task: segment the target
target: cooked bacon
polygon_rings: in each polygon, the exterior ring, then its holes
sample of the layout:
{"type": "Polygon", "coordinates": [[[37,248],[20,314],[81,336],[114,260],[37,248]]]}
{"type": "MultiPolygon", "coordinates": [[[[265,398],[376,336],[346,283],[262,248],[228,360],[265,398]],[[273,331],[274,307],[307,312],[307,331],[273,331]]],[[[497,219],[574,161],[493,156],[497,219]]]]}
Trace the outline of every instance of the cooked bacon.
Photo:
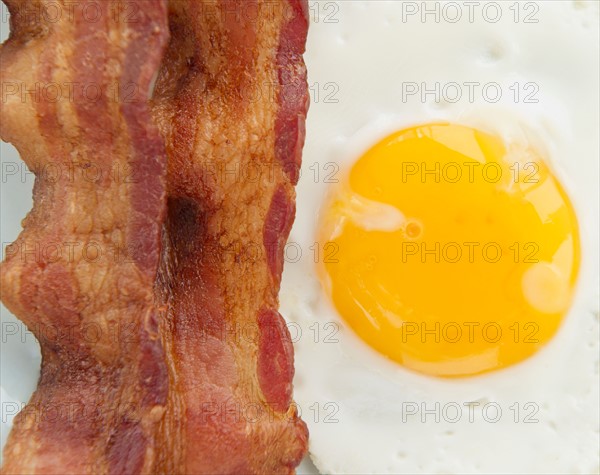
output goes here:
{"type": "Polygon", "coordinates": [[[156,85],[153,110],[159,127],[164,133],[168,155],[168,214],[159,284],[167,310],[164,346],[170,356],[172,379],[177,388],[168,402],[177,408],[167,412],[167,426],[176,426],[175,450],[183,454],[179,464],[163,467],[168,473],[291,473],[306,451],[307,431],[292,403],[293,351],[288,330],[277,310],[285,241],[294,217],[294,188],[304,137],[303,125],[308,103],[305,67],[302,58],[308,24],[305,1],[288,0],[278,3],[243,0],[222,2],[171,2],[169,21],[172,38],[156,85]]]}
{"type": "Polygon", "coordinates": [[[305,0],[213,0],[171,0],[168,15],[171,38],[160,71],[151,108],[147,99],[168,38],[166,0],[128,0],[126,4],[104,1],[5,0],[11,13],[11,37],[0,49],[2,92],[0,137],[14,144],[36,177],[33,208],[1,268],[2,300],[39,338],[43,360],[39,384],[27,407],[17,417],[5,449],[3,473],[120,474],[157,473],[290,473],[306,452],[307,432],[292,402],[293,354],[289,334],[277,308],[285,241],[294,217],[294,185],[298,178],[307,104],[306,74],[302,58],[308,22],[305,0]],[[49,9],[63,7],[58,22],[49,9]]]}
{"type": "Polygon", "coordinates": [[[52,1],[27,2],[10,0],[11,38],[2,46],[0,78],[7,93],[2,102],[1,138],[14,144],[29,168],[37,174],[34,192],[34,207],[25,220],[23,230],[1,270],[2,300],[38,337],[43,352],[40,382],[28,405],[17,418],[5,449],[5,464],[1,473],[146,473],[152,471],[157,457],[159,424],[166,407],[168,376],[163,348],[158,333],[158,312],[154,302],[153,286],[159,262],[161,223],[165,214],[166,160],[163,140],[152,121],[147,101],[151,81],[158,68],[168,36],[165,0],[137,0],[130,3],[138,6],[137,22],[124,22],[110,13],[110,2],[94,2],[101,13],[97,21],[85,20],[83,3],[54,23],[44,11],[52,1]],[[114,99],[114,90],[133,90],[127,101],[114,99]]]}

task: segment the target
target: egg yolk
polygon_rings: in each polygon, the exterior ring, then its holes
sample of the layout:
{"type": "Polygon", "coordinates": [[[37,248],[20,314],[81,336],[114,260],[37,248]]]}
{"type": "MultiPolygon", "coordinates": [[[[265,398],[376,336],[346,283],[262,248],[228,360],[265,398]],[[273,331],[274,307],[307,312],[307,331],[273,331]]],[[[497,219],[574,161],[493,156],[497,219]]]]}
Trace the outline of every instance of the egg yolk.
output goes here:
{"type": "Polygon", "coordinates": [[[338,312],[361,339],[378,351],[406,367],[419,372],[444,377],[465,376],[502,368],[528,358],[553,337],[571,303],[581,255],[575,212],[562,186],[535,150],[525,144],[506,144],[498,137],[470,128],[451,124],[430,124],[396,132],[372,148],[355,163],[345,181],[335,186],[322,212],[318,239],[325,249],[319,264],[321,280],[338,312]]]}

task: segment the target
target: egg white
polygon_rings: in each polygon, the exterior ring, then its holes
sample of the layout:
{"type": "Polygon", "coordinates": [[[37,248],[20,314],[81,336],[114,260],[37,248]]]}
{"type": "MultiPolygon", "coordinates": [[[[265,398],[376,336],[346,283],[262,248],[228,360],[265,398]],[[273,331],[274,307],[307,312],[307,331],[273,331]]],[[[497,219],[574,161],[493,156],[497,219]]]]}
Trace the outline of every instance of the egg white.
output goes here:
{"type": "Polygon", "coordinates": [[[593,2],[537,2],[536,23],[514,22],[513,2],[501,2],[503,18],[495,24],[476,14],[472,23],[464,16],[458,23],[420,19],[418,15],[403,18],[403,2],[353,1],[314,6],[306,58],[313,98],[309,115],[302,177],[298,189],[297,217],[291,235],[281,294],[282,312],[288,319],[296,350],[295,396],[310,431],[310,455],[322,473],[590,473],[599,471],[599,428],[598,219],[598,129],[598,4],[593,2]],[[583,257],[575,301],[556,337],[533,357],[513,367],[476,377],[446,380],[428,377],[408,371],[372,350],[349,329],[330,303],[317,278],[315,261],[323,258],[323,243],[316,243],[320,208],[328,191],[367,149],[394,131],[410,126],[441,120],[467,125],[500,135],[506,141],[528,142],[543,152],[573,201],[580,225],[583,257]],[[423,84],[499,83],[504,96],[495,103],[478,94],[455,102],[403,95],[403,82],[423,84]],[[516,100],[511,85],[536,83],[538,103],[516,100]],[[455,423],[456,407],[462,407],[462,417],[455,423]],[[497,406],[503,413],[495,423],[497,406]],[[423,405],[433,412],[423,415],[423,405]]]}

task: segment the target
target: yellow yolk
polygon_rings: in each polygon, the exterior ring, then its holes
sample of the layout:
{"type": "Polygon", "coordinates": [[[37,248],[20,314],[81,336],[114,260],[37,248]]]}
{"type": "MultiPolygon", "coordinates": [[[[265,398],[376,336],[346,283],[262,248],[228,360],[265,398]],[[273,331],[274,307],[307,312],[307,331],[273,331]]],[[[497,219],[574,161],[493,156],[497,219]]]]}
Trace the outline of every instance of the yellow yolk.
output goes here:
{"type": "Polygon", "coordinates": [[[338,185],[322,213],[319,240],[326,250],[319,274],[339,313],[366,344],[410,369],[436,376],[465,376],[501,368],[526,359],[552,338],[570,305],[581,257],[575,212],[560,184],[536,152],[526,145],[506,144],[499,138],[467,127],[448,124],[432,124],[400,131],[380,142],[358,160],[345,182],[338,185]]]}

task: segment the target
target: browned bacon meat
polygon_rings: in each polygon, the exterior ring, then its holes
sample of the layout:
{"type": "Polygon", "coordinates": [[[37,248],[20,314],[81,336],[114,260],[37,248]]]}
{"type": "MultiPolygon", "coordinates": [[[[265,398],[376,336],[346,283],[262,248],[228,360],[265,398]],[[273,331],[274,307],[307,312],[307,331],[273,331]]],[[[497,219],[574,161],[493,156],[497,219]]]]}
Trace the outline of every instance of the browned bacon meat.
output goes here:
{"type": "Polygon", "coordinates": [[[168,466],[166,471],[188,473],[283,473],[292,471],[306,451],[307,432],[292,403],[293,352],[287,328],[277,310],[284,246],[294,217],[294,189],[304,137],[303,125],[307,106],[306,74],[302,60],[307,27],[306,6],[302,1],[260,2],[242,0],[215,2],[173,1],[170,6],[171,41],[156,85],[153,105],[154,115],[165,137],[168,155],[168,215],[165,231],[165,252],[158,285],[167,308],[165,340],[175,386],[170,403],[179,409],[167,413],[168,427],[177,427],[177,450],[183,454],[179,467],[168,466]]]}
{"type": "Polygon", "coordinates": [[[2,473],[125,473],[290,473],[306,451],[307,432],[292,403],[293,356],[289,335],[277,308],[284,244],[294,217],[294,186],[298,178],[307,102],[306,75],[302,59],[307,27],[305,0],[171,0],[168,10],[165,0],[93,1],[66,2],[5,0],[11,12],[11,37],[0,50],[3,99],[0,136],[15,145],[30,169],[35,170],[34,207],[1,269],[2,301],[39,337],[43,359],[39,386],[28,405],[17,418],[6,447],[2,473]],[[152,105],[148,104],[149,87],[162,59],[152,105]],[[163,56],[170,29],[171,39],[163,56]]]}
{"type": "Polygon", "coordinates": [[[159,66],[168,35],[164,0],[139,0],[137,22],[126,22],[109,10],[110,2],[96,2],[97,22],[84,18],[84,8],[76,8],[53,23],[45,8],[58,2],[10,0],[11,38],[2,46],[0,76],[5,94],[2,103],[1,138],[14,144],[30,169],[36,172],[34,207],[23,223],[24,229],[1,268],[2,301],[40,338],[43,360],[39,385],[27,408],[18,416],[6,447],[3,473],[139,473],[151,471],[157,457],[159,425],[166,407],[168,385],[166,361],[158,332],[158,315],[152,290],[159,262],[161,222],[165,213],[166,159],[163,140],[152,121],[147,101],[151,80],[159,66]],[[114,96],[129,91],[127,100],[114,96]]]}

